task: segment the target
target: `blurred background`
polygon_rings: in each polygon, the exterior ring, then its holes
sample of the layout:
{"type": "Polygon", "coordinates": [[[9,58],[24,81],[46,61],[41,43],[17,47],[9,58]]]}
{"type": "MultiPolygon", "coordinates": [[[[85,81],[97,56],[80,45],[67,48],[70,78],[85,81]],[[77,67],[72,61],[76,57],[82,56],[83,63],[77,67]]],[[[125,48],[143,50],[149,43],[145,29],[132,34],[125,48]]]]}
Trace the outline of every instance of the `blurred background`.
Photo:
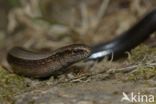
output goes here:
{"type": "MultiPolygon", "coordinates": [[[[29,102],[29,104],[38,104],[44,101],[47,104],[51,104],[51,102],[61,102],[58,104],[68,104],[72,104],[71,100],[76,104],[97,104],[105,104],[122,104],[119,101],[121,94],[123,91],[129,92],[142,89],[143,93],[156,94],[155,88],[156,84],[155,80],[156,78],[156,49],[145,47],[138,48],[132,51],[132,55],[126,59],[113,62],[104,60],[102,62],[84,63],[79,63],[82,65],[76,65],[70,69],[74,73],[63,76],[59,76],[57,80],[50,79],[43,81],[33,80],[6,72],[1,67],[5,62],[7,51],[15,46],[20,46],[34,50],[53,50],[60,47],[74,43],[83,43],[91,46],[100,42],[105,42],[116,37],[129,28],[143,17],[147,13],[156,7],[156,0],[0,0],[0,104],[23,104],[23,102],[29,102]],[[83,99],[91,99],[88,101],[94,101],[91,103],[82,103],[83,99]],[[39,92],[35,94],[33,91],[39,92]],[[67,84],[67,80],[70,80],[67,84]],[[61,82],[65,82],[62,85],[61,82]]],[[[150,39],[146,43],[151,44],[149,46],[156,43],[156,35],[152,35],[150,39]]]]}
{"type": "Polygon", "coordinates": [[[9,48],[16,46],[21,46],[26,48],[37,49],[41,50],[44,49],[55,49],[59,47],[73,43],[83,43],[88,45],[92,45],[100,42],[109,40],[120,34],[122,32],[126,30],[142,17],[144,14],[154,8],[155,8],[156,2],[155,0],[0,0],[0,58],[0,62],[4,58],[6,53],[9,48]]]}

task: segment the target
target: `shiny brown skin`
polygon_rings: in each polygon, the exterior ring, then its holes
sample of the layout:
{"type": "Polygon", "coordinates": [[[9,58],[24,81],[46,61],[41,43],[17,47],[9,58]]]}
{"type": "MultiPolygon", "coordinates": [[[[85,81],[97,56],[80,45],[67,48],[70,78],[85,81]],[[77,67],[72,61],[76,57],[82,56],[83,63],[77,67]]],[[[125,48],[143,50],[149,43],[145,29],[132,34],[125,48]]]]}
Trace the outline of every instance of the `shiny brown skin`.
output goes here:
{"type": "Polygon", "coordinates": [[[24,76],[28,77],[37,78],[43,78],[48,77],[52,75],[56,76],[66,71],[66,68],[71,65],[83,59],[87,58],[90,54],[90,48],[85,45],[79,44],[74,44],[72,45],[66,46],[58,49],[52,52],[44,53],[39,53],[26,50],[22,48],[17,47],[12,49],[8,52],[7,60],[8,62],[11,66],[14,73],[24,76]]]}

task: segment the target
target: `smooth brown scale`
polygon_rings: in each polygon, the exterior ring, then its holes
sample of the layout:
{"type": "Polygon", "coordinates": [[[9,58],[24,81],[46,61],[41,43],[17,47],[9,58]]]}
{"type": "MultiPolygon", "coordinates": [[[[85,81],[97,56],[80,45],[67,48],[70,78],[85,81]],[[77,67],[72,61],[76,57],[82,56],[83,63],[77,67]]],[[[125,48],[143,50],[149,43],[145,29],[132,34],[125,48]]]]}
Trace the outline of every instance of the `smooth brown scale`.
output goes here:
{"type": "Polygon", "coordinates": [[[24,76],[35,78],[41,78],[48,77],[52,75],[56,75],[62,71],[65,71],[66,68],[72,64],[86,58],[90,55],[91,52],[89,47],[85,45],[79,44],[75,44],[67,46],[58,49],[52,52],[47,52],[44,58],[44,53],[40,54],[35,52],[34,53],[30,51],[20,48],[14,48],[9,51],[8,54],[7,58],[8,62],[11,66],[14,73],[24,76]],[[41,54],[41,58],[40,56],[41,54]],[[34,59],[33,57],[34,55],[34,59]]]}

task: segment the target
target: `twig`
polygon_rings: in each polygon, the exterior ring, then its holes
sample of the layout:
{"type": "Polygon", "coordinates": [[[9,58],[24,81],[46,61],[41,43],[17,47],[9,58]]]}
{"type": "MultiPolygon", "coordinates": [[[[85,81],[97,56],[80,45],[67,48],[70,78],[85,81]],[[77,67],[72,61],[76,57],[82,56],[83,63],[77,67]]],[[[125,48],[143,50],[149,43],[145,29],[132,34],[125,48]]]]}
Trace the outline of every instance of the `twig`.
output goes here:
{"type": "Polygon", "coordinates": [[[103,0],[103,1],[98,11],[97,16],[91,21],[93,22],[92,25],[95,32],[99,26],[100,23],[103,17],[104,16],[109,4],[110,0],[103,0]]]}
{"type": "Polygon", "coordinates": [[[92,32],[96,31],[99,26],[100,23],[104,15],[110,1],[111,0],[103,0],[103,1],[100,7],[97,12],[97,15],[90,19],[88,12],[88,8],[86,3],[84,2],[83,1],[80,5],[80,11],[82,19],[81,26],[81,27],[76,30],[81,34],[86,34],[86,31],[87,33],[89,29],[92,30],[94,31],[92,32]]]}
{"type": "Polygon", "coordinates": [[[85,34],[87,32],[89,25],[89,19],[87,6],[85,2],[82,2],[80,5],[80,11],[82,20],[81,25],[80,31],[79,29],[80,34],[85,34]]]}
{"type": "Polygon", "coordinates": [[[103,17],[107,9],[108,5],[110,1],[111,0],[103,0],[103,1],[98,11],[97,18],[99,21],[100,23],[100,21],[103,17]]]}
{"type": "MultiPolygon", "coordinates": [[[[115,69],[111,69],[106,72],[107,73],[113,74],[121,72],[124,73],[126,73],[134,71],[139,65],[131,65],[133,66],[124,67],[126,68],[115,69]]],[[[145,65],[144,63],[145,67],[156,67],[156,63],[145,63],[145,65]]]]}
{"type": "Polygon", "coordinates": [[[112,74],[121,72],[126,73],[132,71],[139,66],[137,65],[132,65],[134,66],[124,67],[126,68],[115,69],[111,69],[106,72],[107,73],[111,73],[112,74]]]}

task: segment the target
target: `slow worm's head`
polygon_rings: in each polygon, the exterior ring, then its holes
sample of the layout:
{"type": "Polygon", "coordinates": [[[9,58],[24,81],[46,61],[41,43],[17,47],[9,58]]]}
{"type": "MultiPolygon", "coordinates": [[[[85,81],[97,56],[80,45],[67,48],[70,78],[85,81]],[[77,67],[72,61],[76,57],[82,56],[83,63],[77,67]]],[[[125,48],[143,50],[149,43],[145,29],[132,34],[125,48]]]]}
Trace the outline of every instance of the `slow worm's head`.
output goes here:
{"type": "Polygon", "coordinates": [[[86,58],[91,54],[91,50],[88,46],[81,44],[74,44],[72,45],[71,45],[61,48],[58,50],[57,49],[56,55],[59,56],[59,59],[61,63],[62,64],[66,65],[67,64],[71,64],[77,62],[86,58]]]}

